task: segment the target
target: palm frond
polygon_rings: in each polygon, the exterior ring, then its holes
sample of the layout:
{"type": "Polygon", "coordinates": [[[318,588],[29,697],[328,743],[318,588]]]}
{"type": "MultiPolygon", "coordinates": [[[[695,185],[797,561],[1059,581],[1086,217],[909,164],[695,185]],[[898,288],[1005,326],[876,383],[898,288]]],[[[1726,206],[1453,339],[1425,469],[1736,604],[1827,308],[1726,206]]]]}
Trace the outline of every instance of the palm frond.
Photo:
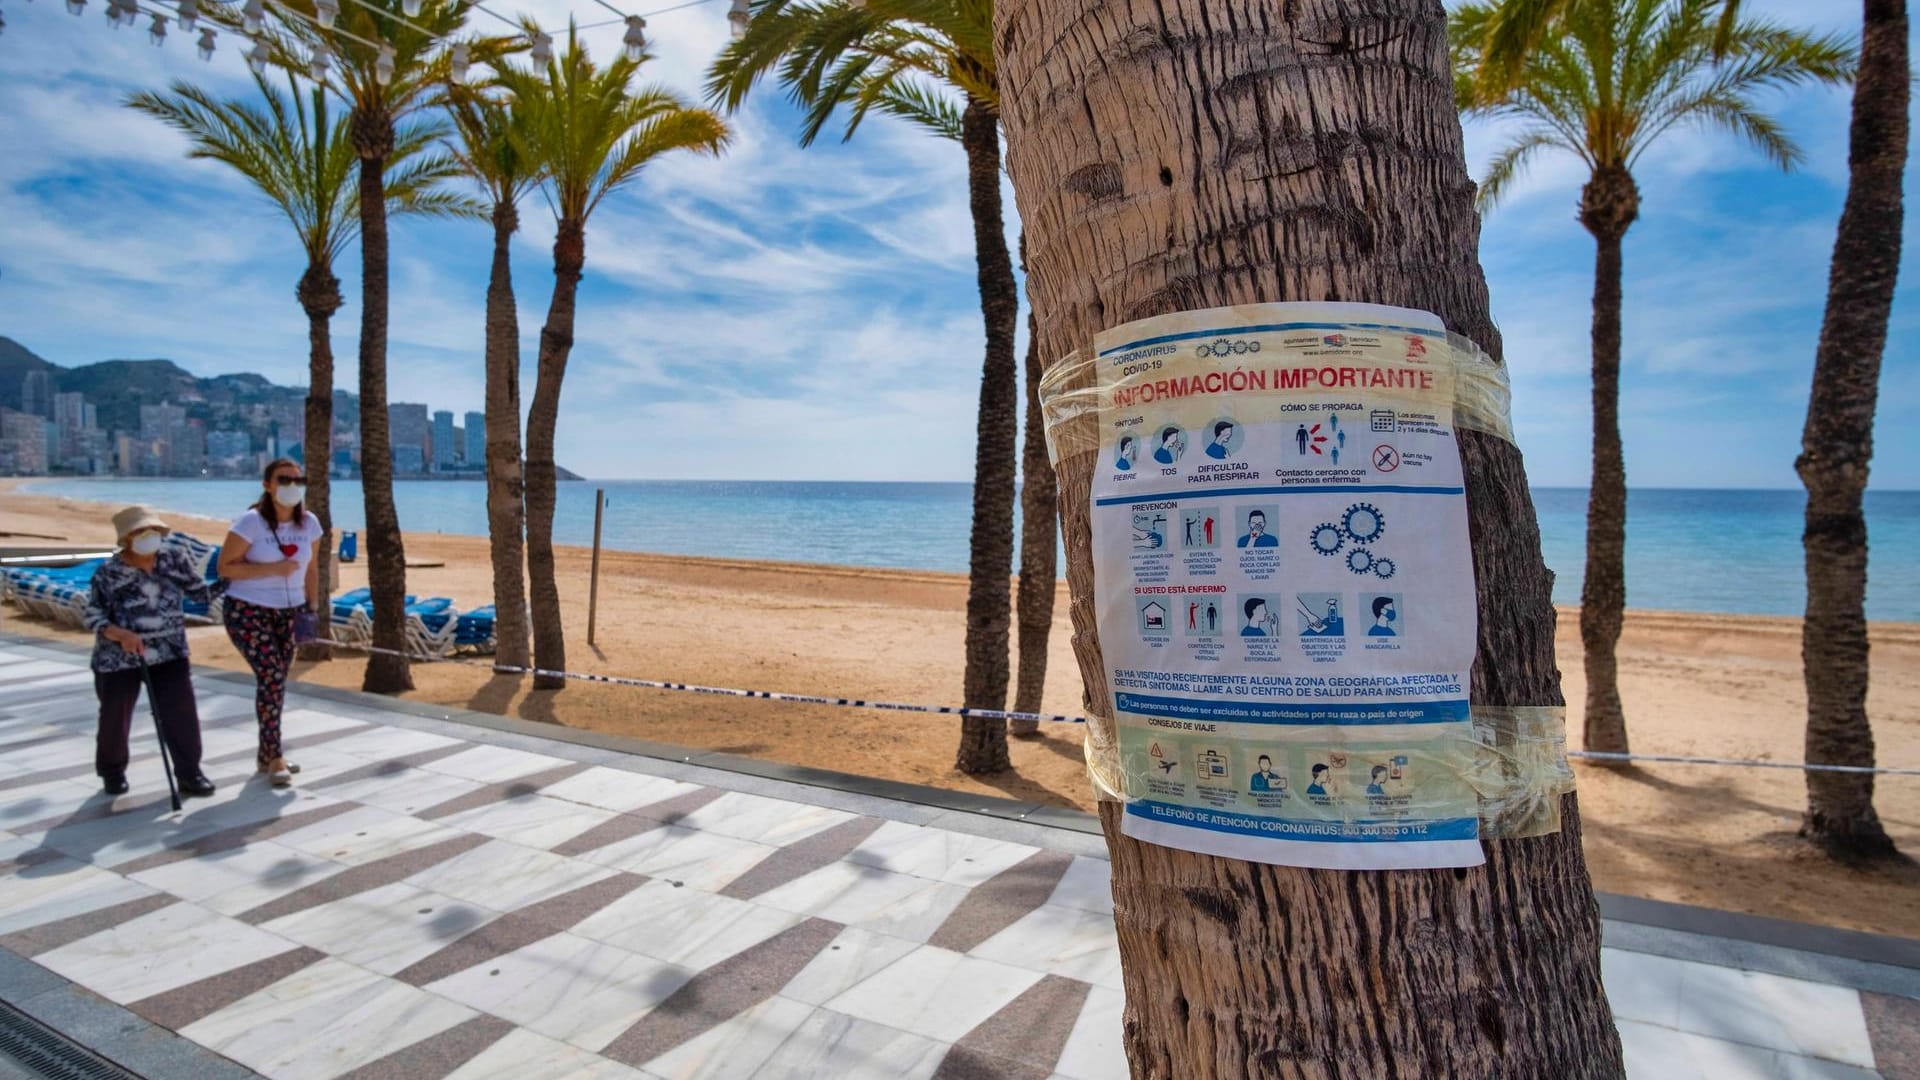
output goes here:
{"type": "Polygon", "coordinates": [[[897,81],[883,85],[874,95],[873,106],[884,112],[916,124],[940,137],[958,142],[962,136],[962,108],[952,97],[924,84],[897,81]]]}
{"type": "Polygon", "coordinates": [[[1476,208],[1483,216],[1491,211],[1505,195],[1510,185],[1523,172],[1528,161],[1540,151],[1556,148],[1566,149],[1564,138],[1560,133],[1547,129],[1535,129],[1521,135],[1495,155],[1477,189],[1475,199],[1476,208]]]}

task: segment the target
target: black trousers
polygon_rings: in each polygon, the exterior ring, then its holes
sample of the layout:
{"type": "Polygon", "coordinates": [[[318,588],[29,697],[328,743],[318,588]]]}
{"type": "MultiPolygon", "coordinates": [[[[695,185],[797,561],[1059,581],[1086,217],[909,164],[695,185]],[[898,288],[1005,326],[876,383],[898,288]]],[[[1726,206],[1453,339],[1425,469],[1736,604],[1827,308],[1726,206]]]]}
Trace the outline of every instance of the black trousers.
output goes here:
{"type": "MultiPolygon", "coordinates": [[[[200,727],[188,660],[182,659],[149,666],[155,707],[177,777],[190,777],[199,773],[202,754],[200,727]]],[[[136,707],[143,685],[141,669],[95,673],[95,685],[100,707],[96,749],[96,773],[102,777],[125,775],[129,760],[129,740],[136,707]]]]}

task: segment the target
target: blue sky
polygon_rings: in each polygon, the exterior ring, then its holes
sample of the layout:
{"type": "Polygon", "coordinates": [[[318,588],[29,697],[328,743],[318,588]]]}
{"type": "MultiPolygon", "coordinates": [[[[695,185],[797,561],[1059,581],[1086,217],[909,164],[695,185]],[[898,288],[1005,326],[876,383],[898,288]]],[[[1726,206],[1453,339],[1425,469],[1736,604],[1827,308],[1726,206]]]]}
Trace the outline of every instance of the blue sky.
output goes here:
{"type": "MultiPolygon", "coordinates": [[[[964,480],[970,475],[981,339],[961,150],[893,121],[870,121],[853,143],[797,148],[795,115],[771,92],[737,117],[738,141],[724,160],[665,160],[595,215],[558,440],[562,463],[596,477],[964,480]]],[[[286,227],[219,167],[185,160],[179,137],[116,104],[125,92],[185,77],[234,95],[251,91],[236,39],[224,36],[212,64],[201,64],[180,34],[154,49],[142,29],[111,30],[97,0],[77,19],[48,0],[9,4],[0,53],[0,332],[65,365],[123,356],[167,356],[200,373],[252,370],[291,385],[305,380],[306,324],[292,296],[302,264],[286,227]]],[[[1833,236],[1845,183],[1847,93],[1805,89],[1778,97],[1776,111],[1810,155],[1807,170],[1785,177],[1731,137],[1691,132],[1672,134],[1641,167],[1642,216],[1626,240],[1624,416],[1629,482],[1650,486],[1791,487],[1833,236]]],[[[1572,158],[1543,158],[1485,223],[1482,250],[1514,380],[1517,433],[1535,484],[1584,486],[1588,454],[1587,342],[1593,244],[1573,218],[1582,174],[1572,158]]],[[[463,412],[481,407],[483,310],[490,239],[485,224],[400,222],[394,227],[390,397],[463,412]]],[[[1915,215],[1909,215],[1908,256],[1882,376],[1874,487],[1920,489],[1920,373],[1916,373],[1915,215]]],[[[722,2],[654,17],[655,78],[691,93],[725,37],[722,2]]],[[[551,217],[536,196],[514,251],[527,386],[550,288],[551,217]]],[[[1747,0],[1756,13],[1815,28],[1853,30],[1858,6],[1822,0],[1747,0]]],[[[340,385],[351,390],[358,315],[357,251],[337,266],[350,300],[334,322],[340,385]]],[[[1468,127],[1468,164],[1477,172],[1499,146],[1500,130],[1468,127]]],[[[568,9],[561,0],[500,3],[560,26],[568,9]]],[[[620,31],[610,27],[588,39],[610,54],[620,31]]],[[[1010,236],[1018,224],[1007,188],[1010,236]]]]}

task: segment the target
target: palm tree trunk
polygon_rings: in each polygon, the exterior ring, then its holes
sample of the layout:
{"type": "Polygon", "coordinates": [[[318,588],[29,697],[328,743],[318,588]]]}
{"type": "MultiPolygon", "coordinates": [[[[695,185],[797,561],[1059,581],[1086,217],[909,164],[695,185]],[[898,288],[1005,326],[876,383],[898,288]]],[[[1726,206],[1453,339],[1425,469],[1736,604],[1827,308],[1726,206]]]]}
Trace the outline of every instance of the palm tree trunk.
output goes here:
{"type": "Polygon", "coordinates": [[[486,378],[485,399],[487,500],[495,609],[496,664],[526,668],[529,658],[529,638],[524,566],[525,509],[520,437],[519,334],[510,263],[510,243],[519,221],[515,204],[502,201],[493,208],[494,249],[486,304],[486,378]]]}
{"type": "MultiPolygon", "coordinates": [[[[1807,761],[1871,767],[1876,759],[1867,708],[1869,646],[1864,611],[1868,549],[1862,497],[1868,481],[1878,380],[1901,251],[1903,171],[1908,139],[1908,31],[1904,0],[1865,0],[1861,59],[1853,98],[1849,185],[1832,259],[1828,297],[1797,470],[1808,493],[1803,539],[1808,589],[1802,651],[1808,699],[1807,761]]],[[[1873,774],[1807,773],[1808,803],[1800,834],[1837,856],[1888,856],[1895,850],[1873,808],[1873,774]]]]}
{"type": "Polygon", "coordinates": [[[1618,689],[1616,649],[1622,627],[1625,598],[1624,563],[1627,493],[1618,413],[1622,298],[1622,240],[1638,211],[1638,190],[1629,172],[1619,167],[1597,169],[1583,191],[1580,219],[1597,240],[1591,336],[1592,353],[1593,471],[1590,489],[1580,623],[1587,686],[1584,743],[1586,750],[1625,753],[1630,748],[1618,689]]]}
{"type": "MultiPolygon", "coordinates": [[[[1118,322],[1171,312],[1266,300],[1364,300],[1429,310],[1497,354],[1449,68],[1443,7],[1437,0],[1185,0],[1146,7],[1119,0],[999,0],[994,31],[1012,178],[1033,247],[1030,295],[1040,318],[1041,354],[1057,363],[1118,322]]],[[[1126,999],[1123,1036],[1134,1077],[1162,1080],[1343,1076],[1621,1078],[1625,1066],[1600,979],[1600,921],[1580,848],[1577,800],[1567,795],[1561,832],[1533,839],[1488,841],[1484,868],[1382,873],[1311,871],[1222,859],[1138,842],[1121,834],[1119,804],[1100,804],[1109,848],[1126,999]]],[[[1460,432],[1480,614],[1470,700],[1490,705],[1560,705],[1550,581],[1518,449],[1494,436],[1460,432]]],[[[1077,656],[1093,716],[1113,715],[1094,602],[1090,542],[1089,497],[1097,453],[1089,448],[1062,459],[1058,468],[1077,656]]]]}
{"type": "MultiPolygon", "coordinates": [[[[343,303],[337,278],[323,262],[311,262],[297,286],[297,296],[309,320],[310,358],[309,390],[305,402],[303,449],[307,479],[306,508],[316,516],[323,530],[315,549],[319,596],[309,598],[320,618],[328,619],[332,584],[332,535],[330,505],[331,434],[333,423],[334,362],[330,337],[330,319],[343,303]]],[[[300,660],[325,661],[332,657],[329,645],[314,642],[299,649],[300,660]]]]}
{"type": "Polygon", "coordinates": [[[405,551],[394,498],[386,377],[386,350],[388,326],[388,238],[383,166],[395,139],[391,116],[370,114],[354,111],[352,135],[359,157],[359,205],[362,259],[362,318],[359,351],[362,477],[369,581],[373,604],[373,645],[384,652],[370,654],[363,680],[363,691],[378,693],[397,693],[412,689],[405,631],[405,551]]]}
{"type": "MultiPolygon", "coordinates": [[[[573,339],[577,291],[584,264],[584,222],[568,219],[560,221],[553,250],[555,281],[547,318],[541,333],[536,385],[527,423],[526,498],[528,566],[532,600],[534,652],[538,669],[562,671],[566,666],[561,604],[556,582],[552,533],[557,497],[557,476],[554,458],[554,440],[561,389],[573,339]]],[[[561,689],[566,681],[557,675],[535,675],[534,689],[561,689]]]]}
{"type": "MultiPolygon", "coordinates": [[[[1015,481],[1015,439],[1018,420],[1018,380],[1014,351],[1019,298],[1002,219],[998,118],[987,104],[970,98],[963,114],[962,140],[967,156],[981,308],[985,325],[986,348],[979,402],[973,497],[963,699],[964,706],[1004,710],[1009,682],[1010,580],[1013,552],[1013,513],[1015,481]]],[[[962,772],[978,775],[1002,771],[1010,766],[1005,721],[964,717],[956,765],[962,772]]]]}
{"type": "MultiPolygon", "coordinates": [[[[1043,370],[1038,349],[1037,318],[1030,306],[1028,315],[1029,343],[1025,363],[1026,395],[1020,487],[1021,511],[1020,568],[1016,602],[1018,626],[1018,660],[1014,709],[1026,712],[1040,712],[1044,690],[1057,579],[1057,484],[1046,443],[1044,418],[1040,406],[1039,385],[1043,370]]],[[[1016,736],[1034,735],[1039,729],[1039,720],[1009,721],[1009,733],[1016,736]]],[[[1024,269],[1026,243],[1021,235],[1021,258],[1024,269]]]]}

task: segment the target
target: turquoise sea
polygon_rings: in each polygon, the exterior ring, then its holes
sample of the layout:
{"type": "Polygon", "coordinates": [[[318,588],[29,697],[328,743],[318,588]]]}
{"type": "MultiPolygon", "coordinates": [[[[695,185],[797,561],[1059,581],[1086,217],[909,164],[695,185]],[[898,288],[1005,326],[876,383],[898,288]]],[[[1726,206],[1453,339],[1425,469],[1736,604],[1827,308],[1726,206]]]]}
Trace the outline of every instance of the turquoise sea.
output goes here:
{"type": "MultiPolygon", "coordinates": [[[[560,544],[587,545],[592,537],[594,489],[603,486],[609,493],[603,540],[608,548],[663,553],[965,572],[971,487],[962,483],[760,482],[738,481],[608,481],[561,484],[555,532],[560,544]]],[[[1635,608],[1798,616],[1805,609],[1801,541],[1803,497],[1800,491],[1636,489],[1629,496],[1627,600],[1635,608]]],[[[1866,500],[1871,547],[1868,614],[1873,619],[1920,621],[1920,492],[1870,492],[1866,500]]],[[[52,479],[31,484],[33,491],[115,503],[146,502],[182,513],[235,517],[258,494],[257,482],[245,480],[191,481],[52,479]]],[[[415,481],[395,484],[401,522],[406,530],[478,535],[486,533],[483,483],[415,481]]],[[[1582,573],[1586,492],[1581,489],[1535,489],[1547,564],[1557,572],[1556,601],[1577,604],[1582,573]]],[[[335,526],[354,530],[362,523],[358,482],[334,483],[335,526]]]]}

